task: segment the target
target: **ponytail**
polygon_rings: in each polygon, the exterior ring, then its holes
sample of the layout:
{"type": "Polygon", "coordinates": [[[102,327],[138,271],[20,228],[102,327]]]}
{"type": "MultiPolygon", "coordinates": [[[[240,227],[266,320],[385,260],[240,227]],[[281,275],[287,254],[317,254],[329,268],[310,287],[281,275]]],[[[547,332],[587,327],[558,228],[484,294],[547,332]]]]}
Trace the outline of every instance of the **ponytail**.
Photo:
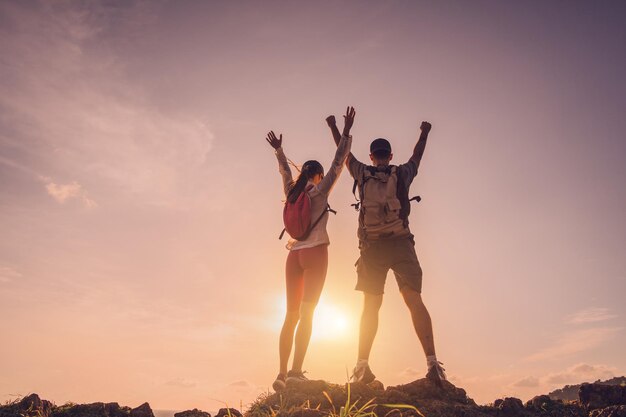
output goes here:
{"type": "Polygon", "coordinates": [[[293,182],[289,190],[287,197],[287,201],[290,203],[294,203],[299,197],[301,193],[305,191],[305,189],[307,182],[318,174],[323,174],[323,169],[322,165],[318,162],[313,160],[309,160],[303,164],[300,174],[296,181],[293,182]]]}

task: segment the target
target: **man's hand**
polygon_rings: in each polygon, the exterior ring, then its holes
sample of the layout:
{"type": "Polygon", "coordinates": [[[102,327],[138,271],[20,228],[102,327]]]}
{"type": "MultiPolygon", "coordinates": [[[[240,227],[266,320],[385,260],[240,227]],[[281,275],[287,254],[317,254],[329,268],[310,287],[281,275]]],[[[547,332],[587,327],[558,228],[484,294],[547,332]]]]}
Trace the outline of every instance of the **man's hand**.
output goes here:
{"type": "Polygon", "coordinates": [[[348,136],[353,125],[355,116],[355,111],[353,107],[349,106],[346,111],[346,115],[344,115],[344,125],[343,134],[347,136],[348,136]]]}
{"type": "Polygon", "coordinates": [[[274,133],[275,132],[271,131],[267,134],[266,140],[275,150],[281,147],[282,145],[282,135],[281,133],[278,139],[274,133]]]}
{"type": "Polygon", "coordinates": [[[429,122],[425,121],[424,120],[421,124],[420,128],[422,132],[427,133],[429,133],[432,127],[432,126],[429,122]]]}
{"type": "Polygon", "coordinates": [[[334,115],[331,115],[326,118],[326,121],[329,127],[335,126],[336,124],[336,120],[334,115]]]}

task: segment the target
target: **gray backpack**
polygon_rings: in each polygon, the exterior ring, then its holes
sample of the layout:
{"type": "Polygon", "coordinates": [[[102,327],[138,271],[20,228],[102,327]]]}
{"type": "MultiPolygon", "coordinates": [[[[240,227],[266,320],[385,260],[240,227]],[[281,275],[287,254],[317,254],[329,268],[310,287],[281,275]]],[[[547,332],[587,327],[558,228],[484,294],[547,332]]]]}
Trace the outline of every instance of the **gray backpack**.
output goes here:
{"type": "Polygon", "coordinates": [[[371,166],[366,167],[363,173],[363,177],[355,179],[353,190],[354,195],[358,186],[360,199],[353,205],[359,212],[359,238],[365,240],[373,240],[409,236],[410,232],[408,228],[408,217],[410,210],[410,201],[414,200],[418,202],[422,199],[418,196],[409,199],[407,190],[397,172],[397,166],[390,165],[383,168],[379,168],[371,166]]]}

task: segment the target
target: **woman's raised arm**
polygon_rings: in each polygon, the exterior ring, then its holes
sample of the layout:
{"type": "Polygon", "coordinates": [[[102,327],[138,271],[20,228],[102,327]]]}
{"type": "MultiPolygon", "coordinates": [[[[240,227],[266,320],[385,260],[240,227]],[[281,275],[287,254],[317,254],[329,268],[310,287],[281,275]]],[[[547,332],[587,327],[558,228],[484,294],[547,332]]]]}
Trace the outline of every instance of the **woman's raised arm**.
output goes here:
{"type": "Polygon", "coordinates": [[[284,153],[282,147],[282,134],[280,134],[278,138],[272,130],[267,135],[266,140],[275,151],[279,166],[279,172],[281,175],[283,182],[283,188],[286,197],[288,195],[289,189],[293,183],[293,179],[290,167],[287,158],[284,153]]]}

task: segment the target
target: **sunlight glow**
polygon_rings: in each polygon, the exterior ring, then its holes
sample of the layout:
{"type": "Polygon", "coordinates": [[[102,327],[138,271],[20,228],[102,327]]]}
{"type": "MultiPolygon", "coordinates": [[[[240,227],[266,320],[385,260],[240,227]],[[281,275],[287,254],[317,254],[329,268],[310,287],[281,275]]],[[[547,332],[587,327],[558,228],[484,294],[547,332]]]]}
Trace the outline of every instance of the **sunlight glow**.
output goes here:
{"type": "MultiPolygon", "coordinates": [[[[358,319],[336,304],[326,299],[323,295],[316,308],[313,325],[312,340],[350,340],[355,337],[355,330],[358,325],[358,319]]],[[[275,300],[273,317],[268,323],[275,332],[279,333],[284,320],[285,302],[284,297],[278,295],[275,300]]]]}
{"type": "Polygon", "coordinates": [[[315,339],[338,339],[346,337],[349,329],[349,315],[334,305],[328,304],[321,300],[316,309],[314,321],[312,337],[315,339]]]}

